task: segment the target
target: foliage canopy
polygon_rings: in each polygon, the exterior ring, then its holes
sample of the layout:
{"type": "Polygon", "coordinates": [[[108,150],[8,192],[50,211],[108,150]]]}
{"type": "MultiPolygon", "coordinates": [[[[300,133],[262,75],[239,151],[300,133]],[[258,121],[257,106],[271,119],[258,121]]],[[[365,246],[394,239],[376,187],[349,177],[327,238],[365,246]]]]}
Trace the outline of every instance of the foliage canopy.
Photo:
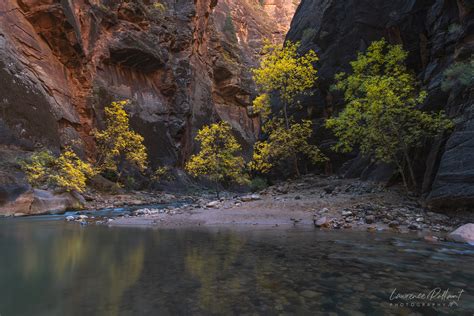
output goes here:
{"type": "Polygon", "coordinates": [[[268,135],[267,139],[256,143],[254,149],[253,160],[249,165],[253,170],[264,173],[269,172],[275,165],[284,160],[293,160],[296,174],[299,175],[298,159],[302,156],[306,156],[313,163],[324,161],[324,157],[316,146],[308,143],[313,131],[311,121],[296,122],[288,112],[288,107],[296,105],[296,98],[312,87],[317,79],[317,71],[313,65],[318,59],[316,53],[311,50],[303,55],[298,54],[300,43],[293,43],[288,41],[282,46],[267,44],[262,49],[263,56],[259,67],[253,70],[254,79],[261,93],[253,102],[253,112],[259,114],[264,122],[261,129],[268,135]],[[277,93],[283,104],[282,112],[272,114],[270,103],[270,97],[271,93],[277,93]]]}
{"type": "Polygon", "coordinates": [[[112,102],[111,105],[105,108],[105,120],[106,128],[102,131],[94,131],[94,135],[96,139],[98,154],[98,159],[97,163],[100,171],[108,171],[117,172],[119,165],[125,161],[135,166],[142,172],[147,166],[147,155],[146,148],[143,143],[144,139],[141,135],[131,130],[128,115],[124,109],[129,101],[120,101],[118,102],[112,102]]]}
{"type": "Polygon", "coordinates": [[[248,178],[244,171],[245,163],[243,158],[237,154],[241,149],[240,145],[232,134],[231,127],[227,122],[220,122],[203,127],[199,130],[195,139],[200,143],[200,150],[198,154],[193,155],[187,163],[185,168],[192,176],[203,176],[216,183],[227,181],[234,181],[238,183],[243,184],[248,182],[248,178]]]}
{"type": "Polygon", "coordinates": [[[300,123],[291,123],[287,129],[282,119],[273,119],[265,125],[271,131],[267,140],[255,143],[253,158],[249,165],[251,169],[259,171],[263,173],[267,173],[277,164],[281,161],[293,158],[296,155],[303,155],[313,163],[317,163],[325,160],[324,156],[317,147],[309,143],[309,139],[312,134],[312,122],[309,120],[304,120],[300,123]]]}
{"type": "Polygon", "coordinates": [[[301,56],[298,53],[300,42],[294,43],[288,41],[282,46],[266,43],[261,51],[263,55],[259,67],[253,70],[253,77],[260,91],[267,93],[274,92],[278,92],[280,97],[284,102],[289,104],[293,103],[296,97],[307,90],[312,87],[317,79],[317,71],[313,65],[318,59],[317,54],[312,50],[301,56]]]}
{"type": "Polygon", "coordinates": [[[378,161],[396,164],[406,185],[404,170],[408,168],[413,186],[416,182],[409,150],[421,146],[426,137],[431,137],[451,127],[453,123],[440,112],[432,114],[421,111],[416,107],[424,101],[427,92],[418,90],[414,75],[409,72],[405,65],[407,53],[400,45],[390,45],[383,39],[372,43],[365,54],[359,53],[357,60],[351,62],[352,74],[339,73],[336,77],[335,89],[343,91],[346,107],[338,116],[327,120],[326,126],[332,130],[339,140],[334,149],[343,152],[350,152],[357,145],[362,154],[373,157],[378,161]]]}
{"type": "Polygon", "coordinates": [[[43,151],[35,153],[28,160],[21,163],[22,168],[25,172],[30,183],[34,186],[46,185],[61,188],[67,191],[74,191],[83,192],[86,187],[86,181],[97,173],[90,164],[83,161],[71,150],[68,148],[57,158],[53,156],[51,152],[47,151],[43,151]]]}

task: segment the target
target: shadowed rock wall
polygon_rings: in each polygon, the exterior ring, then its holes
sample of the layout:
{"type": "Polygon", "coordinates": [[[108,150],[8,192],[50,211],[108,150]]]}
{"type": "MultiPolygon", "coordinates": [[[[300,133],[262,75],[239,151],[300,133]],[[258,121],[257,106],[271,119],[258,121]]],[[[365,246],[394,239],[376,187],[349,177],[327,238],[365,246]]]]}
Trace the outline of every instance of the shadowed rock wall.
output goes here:
{"type": "MultiPolygon", "coordinates": [[[[340,96],[329,92],[335,73],[342,71],[349,71],[349,61],[355,59],[357,52],[366,49],[371,42],[384,37],[392,43],[401,43],[409,52],[408,65],[415,72],[429,95],[423,107],[427,110],[445,110],[449,116],[455,119],[456,125],[454,132],[426,145],[424,149],[414,154],[416,158],[418,176],[429,205],[441,208],[446,207],[463,207],[473,208],[474,202],[474,101],[472,85],[463,85],[457,84],[447,91],[441,89],[445,70],[457,62],[466,62],[473,58],[474,48],[474,3],[469,0],[396,0],[392,1],[374,0],[303,0],[294,17],[287,39],[302,41],[302,51],[313,49],[320,54],[318,85],[313,96],[307,98],[302,102],[305,106],[302,115],[311,117],[319,124],[327,117],[340,110],[343,105],[340,96]]],[[[359,158],[343,168],[347,176],[363,176],[374,179],[388,178],[392,172],[383,166],[372,166],[359,158]]],[[[330,133],[322,129],[318,129],[318,139],[322,147],[328,149],[334,140],[330,133]]],[[[340,162],[341,156],[333,156],[336,165],[340,162]]]]}

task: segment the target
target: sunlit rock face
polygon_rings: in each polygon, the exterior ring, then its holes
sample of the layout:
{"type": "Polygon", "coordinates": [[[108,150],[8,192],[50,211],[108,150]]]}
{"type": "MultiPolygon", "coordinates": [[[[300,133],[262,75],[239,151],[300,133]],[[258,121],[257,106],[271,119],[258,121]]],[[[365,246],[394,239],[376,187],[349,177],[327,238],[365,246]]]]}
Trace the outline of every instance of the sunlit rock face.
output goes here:
{"type": "MultiPolygon", "coordinates": [[[[101,127],[103,107],[113,100],[129,98],[132,102],[130,109],[133,126],[144,135],[153,161],[179,165],[193,150],[193,135],[203,124],[222,119],[229,120],[243,143],[249,148],[258,130],[257,120],[246,115],[254,90],[248,69],[256,64],[258,51],[264,38],[277,42],[282,41],[297,5],[292,1],[226,0],[162,1],[166,8],[163,12],[153,7],[154,1],[130,1],[108,0],[83,1],[35,0],[8,0],[0,2],[0,64],[2,106],[0,126],[9,134],[8,141],[18,143],[23,140],[30,147],[47,147],[57,149],[61,146],[72,145],[85,153],[93,154],[94,142],[90,134],[94,128],[101,127]],[[226,30],[226,20],[234,27],[233,31],[226,30]]],[[[2,143],[8,143],[3,135],[2,143]]]]}
{"type": "MultiPolygon", "coordinates": [[[[103,108],[113,100],[131,99],[129,110],[133,129],[144,135],[152,166],[167,164],[180,167],[195,149],[194,136],[202,125],[223,119],[229,121],[248,156],[259,131],[258,119],[248,116],[247,109],[255,92],[249,69],[257,64],[258,52],[264,39],[281,43],[297,5],[293,0],[266,1],[252,0],[162,0],[166,10],[155,9],[151,0],[5,0],[0,2],[0,149],[7,147],[30,151],[36,148],[47,148],[57,152],[62,147],[71,146],[83,156],[94,156],[95,146],[91,131],[103,127],[103,108]]],[[[17,188],[27,189],[17,177],[1,186],[6,188],[10,182],[17,188]]],[[[13,196],[8,188],[4,193],[6,200],[13,196]]],[[[0,174],[9,170],[0,166],[0,174]]]]}
{"type": "MultiPolygon", "coordinates": [[[[259,54],[263,41],[267,40],[274,43],[282,43],[290,25],[291,19],[297,7],[298,2],[290,0],[219,0],[212,16],[212,24],[215,30],[214,36],[210,50],[214,60],[212,67],[213,71],[213,98],[217,111],[221,117],[231,122],[235,130],[239,130],[241,136],[245,138],[244,144],[253,144],[259,130],[258,121],[246,119],[247,109],[255,95],[255,87],[251,78],[250,69],[258,65],[259,54]]],[[[250,151],[251,147],[247,147],[246,153],[250,151]]]]}
{"type": "MultiPolygon", "coordinates": [[[[418,152],[414,153],[419,183],[429,205],[442,209],[453,207],[472,207],[474,203],[474,118],[473,86],[456,84],[445,92],[441,88],[444,78],[443,72],[457,62],[465,62],[472,58],[474,51],[474,8],[472,1],[398,0],[393,1],[371,0],[352,1],[340,0],[303,0],[294,17],[287,38],[294,41],[302,40],[302,51],[313,49],[320,54],[318,88],[314,90],[314,95],[305,99],[303,115],[311,117],[314,121],[321,124],[324,119],[342,108],[343,103],[339,95],[329,92],[334,76],[337,72],[350,70],[349,61],[354,60],[358,51],[366,49],[371,42],[384,37],[391,43],[403,44],[404,48],[409,51],[408,64],[429,94],[422,108],[428,110],[442,110],[455,119],[456,128],[452,134],[437,139],[418,152]]],[[[344,173],[348,176],[362,176],[374,179],[387,179],[392,173],[385,167],[377,167],[357,158],[354,162],[345,166],[344,173]]],[[[317,133],[320,144],[327,149],[335,142],[332,136],[322,128],[317,133]]],[[[342,162],[340,156],[332,156],[332,160],[337,164],[342,162]]]]}

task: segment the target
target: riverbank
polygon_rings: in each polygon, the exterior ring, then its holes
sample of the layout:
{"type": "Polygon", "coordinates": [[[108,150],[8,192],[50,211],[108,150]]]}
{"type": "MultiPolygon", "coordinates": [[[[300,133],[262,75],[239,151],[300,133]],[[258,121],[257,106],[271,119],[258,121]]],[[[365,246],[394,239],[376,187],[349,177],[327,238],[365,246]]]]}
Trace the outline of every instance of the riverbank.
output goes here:
{"type": "Polygon", "coordinates": [[[142,208],[112,219],[97,218],[93,221],[115,227],[124,226],[131,226],[168,228],[210,226],[264,226],[268,227],[301,226],[313,225],[321,229],[365,230],[372,231],[418,232],[441,239],[447,233],[468,222],[473,222],[472,214],[435,213],[423,208],[416,198],[407,196],[402,187],[387,188],[377,183],[348,179],[308,175],[298,180],[284,182],[267,188],[257,194],[234,196],[214,200],[207,198],[195,198],[195,202],[164,209],[142,208]]]}

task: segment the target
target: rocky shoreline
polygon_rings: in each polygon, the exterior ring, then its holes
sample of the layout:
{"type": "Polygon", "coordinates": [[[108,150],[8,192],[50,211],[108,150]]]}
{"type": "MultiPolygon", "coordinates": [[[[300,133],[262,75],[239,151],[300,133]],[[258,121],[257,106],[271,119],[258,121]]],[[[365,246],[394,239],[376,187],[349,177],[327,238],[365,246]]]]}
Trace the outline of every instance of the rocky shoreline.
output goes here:
{"type": "MultiPolygon", "coordinates": [[[[68,220],[81,222],[83,224],[93,223],[116,227],[121,226],[171,228],[209,226],[256,226],[273,227],[314,226],[320,229],[365,230],[371,232],[386,231],[421,234],[428,241],[444,240],[448,233],[465,224],[474,221],[471,214],[436,213],[424,208],[416,198],[407,196],[401,187],[386,188],[378,183],[349,179],[309,175],[300,179],[281,183],[267,188],[255,194],[235,195],[228,193],[221,199],[213,199],[209,197],[196,197],[186,196],[188,202],[177,206],[162,208],[150,206],[127,211],[115,218],[99,217],[69,217],[68,220]]],[[[111,200],[106,200],[103,205],[114,206],[120,205],[124,206],[126,199],[121,200],[120,196],[111,196],[111,200]]],[[[176,200],[183,201],[185,197],[173,196],[169,195],[167,201],[176,200]]]]}

